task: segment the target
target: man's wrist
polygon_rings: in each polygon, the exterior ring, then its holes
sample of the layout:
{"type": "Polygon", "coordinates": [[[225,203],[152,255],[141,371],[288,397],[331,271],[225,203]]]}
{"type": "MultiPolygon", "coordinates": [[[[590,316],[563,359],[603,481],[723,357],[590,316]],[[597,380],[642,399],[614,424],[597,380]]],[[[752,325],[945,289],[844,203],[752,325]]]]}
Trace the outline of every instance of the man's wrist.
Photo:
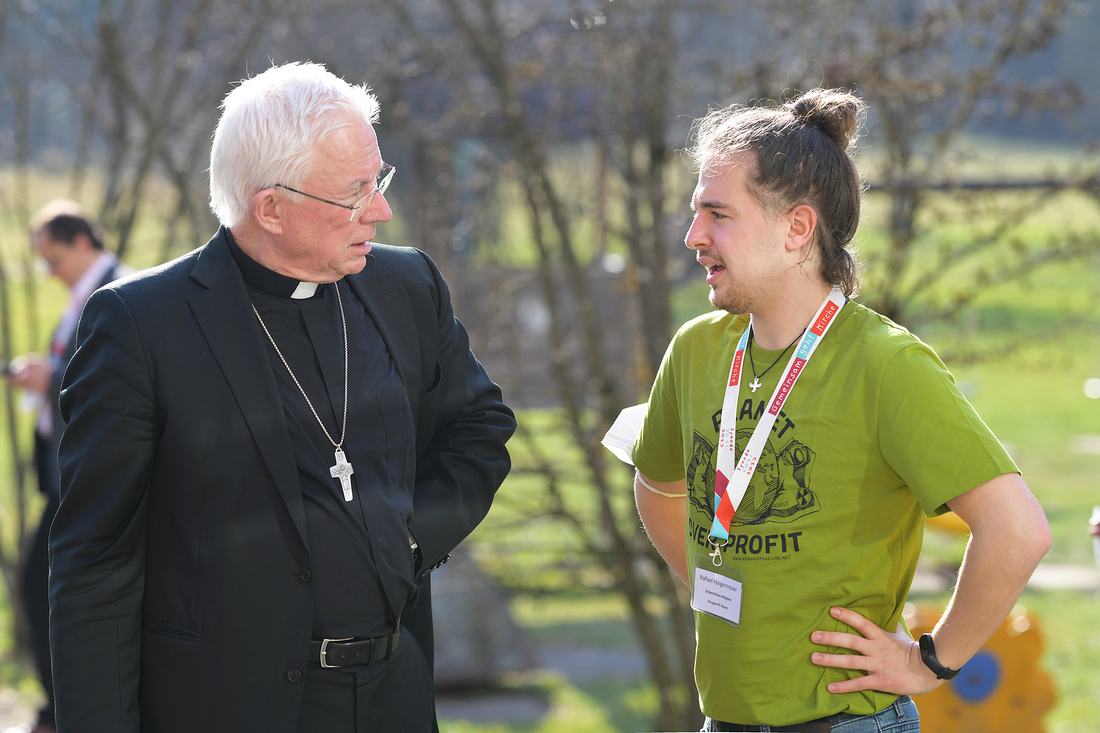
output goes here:
{"type": "Polygon", "coordinates": [[[925,633],[920,638],[918,642],[922,662],[941,680],[952,680],[959,672],[959,670],[946,667],[937,659],[935,648],[931,634],[925,633]]]}

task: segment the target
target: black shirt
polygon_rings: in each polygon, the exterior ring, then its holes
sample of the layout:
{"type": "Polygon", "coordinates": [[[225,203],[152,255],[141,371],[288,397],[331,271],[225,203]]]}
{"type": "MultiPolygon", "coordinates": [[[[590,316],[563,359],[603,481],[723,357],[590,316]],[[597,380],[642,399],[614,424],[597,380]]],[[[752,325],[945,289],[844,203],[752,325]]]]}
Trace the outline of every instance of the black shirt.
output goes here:
{"type": "Polygon", "coordinates": [[[229,236],[230,246],[245,281],[250,298],[291,371],[266,337],[272,368],[281,396],[303,493],[314,594],[313,638],[375,637],[394,631],[400,611],[416,594],[407,525],[411,522],[415,432],[410,407],[401,380],[375,323],[345,281],[320,285],[312,297],[292,300],[298,281],[267,269],[247,256],[229,236]],[[351,502],[345,501],[340,481],[329,472],[336,463],[333,441],[340,442],[344,413],[344,321],[348,329],[348,401],[347,434],[341,447],[353,468],[351,502]],[[303,390],[316,412],[316,417],[302,394],[303,390]]]}

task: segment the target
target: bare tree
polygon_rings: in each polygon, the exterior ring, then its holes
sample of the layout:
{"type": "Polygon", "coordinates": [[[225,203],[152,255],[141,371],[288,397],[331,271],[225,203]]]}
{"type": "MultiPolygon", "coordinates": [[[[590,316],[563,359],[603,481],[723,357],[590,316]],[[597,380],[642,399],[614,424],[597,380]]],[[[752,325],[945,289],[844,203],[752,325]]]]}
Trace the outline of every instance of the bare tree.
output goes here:
{"type": "MultiPolygon", "coordinates": [[[[1058,0],[967,0],[930,4],[902,1],[838,0],[825,15],[817,3],[781,3],[772,6],[785,17],[783,38],[791,48],[799,49],[786,67],[797,69],[794,75],[778,67],[750,79],[758,96],[780,98],[785,91],[820,85],[851,87],[870,104],[868,171],[876,196],[886,197],[885,244],[870,243],[865,260],[865,303],[893,319],[917,330],[971,313],[981,297],[1001,284],[1029,276],[1044,265],[1087,258],[1100,246],[1098,238],[1068,231],[1038,241],[1021,233],[1021,225],[1067,190],[1094,191],[1096,170],[1078,167],[1009,181],[987,161],[985,171],[974,173],[974,157],[961,140],[984,122],[1057,118],[1071,130],[1073,114],[1083,107],[1084,97],[1076,83],[1053,75],[1035,79],[1013,74],[1013,64],[1044,51],[1081,9],[1080,4],[1058,0]]],[[[1025,329],[1017,338],[991,346],[944,344],[945,357],[973,359],[1010,349],[1037,335],[1025,329]]],[[[1070,318],[1065,326],[1079,324],[1080,318],[1070,318]]]]}
{"type": "MultiPolygon", "coordinates": [[[[53,51],[53,81],[64,84],[78,113],[71,194],[80,197],[88,168],[93,165],[104,179],[99,216],[118,255],[126,256],[140,210],[154,210],[165,223],[168,235],[161,254],[166,258],[172,253],[172,235],[184,226],[183,251],[194,246],[194,240],[213,227],[203,192],[210,131],[217,117],[217,105],[230,80],[237,79],[277,16],[267,12],[253,12],[247,0],[132,0],[77,4],[48,0],[21,19],[25,29],[53,51]]],[[[285,16],[291,11],[277,4],[269,10],[285,16]]]]}
{"type": "MultiPolygon", "coordinates": [[[[421,41],[406,53],[427,69],[470,92],[454,102],[467,133],[500,141],[498,169],[514,174],[528,218],[528,230],[535,254],[534,274],[548,317],[545,349],[569,434],[584,464],[591,495],[581,500],[562,492],[559,471],[532,440],[528,442],[535,465],[528,468],[545,478],[546,495],[541,514],[557,517],[571,526],[587,555],[602,567],[626,601],[660,695],[658,725],[671,730],[699,724],[692,671],[693,635],[683,593],[642,533],[631,501],[627,472],[609,470],[608,455],[598,442],[623,407],[637,401],[610,365],[622,356],[608,353],[609,331],[622,324],[600,317],[597,293],[601,253],[609,236],[626,243],[636,287],[633,308],[638,314],[643,345],[639,351],[643,385],[653,376],[671,334],[666,225],[669,205],[664,183],[674,147],[668,140],[672,83],[667,62],[676,45],[672,20],[678,4],[641,1],[570,9],[559,3],[508,5],[489,0],[474,3],[444,0],[410,9],[408,3],[386,2],[407,36],[421,41]],[[603,173],[594,183],[588,176],[597,166],[585,166],[576,178],[556,170],[553,145],[570,126],[574,134],[593,141],[603,173]],[[610,214],[607,204],[611,179],[622,182],[626,200],[622,215],[610,214]],[[673,631],[671,644],[647,597],[664,597],[673,631]],[[595,220],[599,244],[578,243],[579,224],[595,220]]],[[[428,138],[434,132],[429,124],[421,133],[428,138]]]]}
{"type": "MultiPolygon", "coordinates": [[[[6,3],[0,7],[0,63],[7,73],[0,75],[0,104],[12,111],[10,134],[0,137],[0,157],[12,161],[11,185],[0,189],[0,212],[14,221],[26,222],[30,215],[30,166],[33,141],[32,80],[41,68],[42,58],[28,49],[21,35],[14,9],[6,3]]],[[[13,389],[5,381],[3,405],[11,472],[9,485],[14,503],[14,540],[0,535],[0,572],[12,603],[12,629],[17,648],[25,648],[29,640],[27,623],[21,597],[20,575],[29,526],[32,520],[27,485],[32,474],[31,457],[19,437],[19,422],[13,389]]],[[[33,284],[22,289],[26,322],[22,327],[32,341],[37,341],[39,329],[29,249],[21,242],[11,246],[0,237],[0,355],[6,360],[13,356],[15,348],[13,314],[13,300],[19,297],[19,289],[12,287],[12,280],[24,280],[33,284]],[[15,250],[15,266],[8,266],[7,254],[15,250]]]]}

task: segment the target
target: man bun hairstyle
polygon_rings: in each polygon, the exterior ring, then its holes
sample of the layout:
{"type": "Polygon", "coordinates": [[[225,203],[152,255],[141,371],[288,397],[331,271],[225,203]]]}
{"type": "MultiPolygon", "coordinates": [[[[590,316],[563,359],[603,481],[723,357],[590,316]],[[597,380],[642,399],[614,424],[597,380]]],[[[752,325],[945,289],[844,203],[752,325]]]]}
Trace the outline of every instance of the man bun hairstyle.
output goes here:
{"type": "Polygon", "coordinates": [[[786,105],[797,119],[818,129],[834,141],[844,152],[855,146],[858,140],[865,107],[863,102],[850,93],[818,88],[806,93],[786,105]]]}
{"type": "Polygon", "coordinates": [[[859,291],[858,263],[849,248],[859,224],[863,185],[853,155],[866,112],[866,104],[849,91],[817,88],[777,107],[748,107],[736,105],[712,111],[693,125],[693,144],[687,152],[698,171],[718,169],[746,150],[755,153],[756,169],[750,180],[752,193],[773,214],[784,213],[801,204],[812,206],[818,215],[815,237],[822,276],[828,284],[838,286],[849,298],[859,291]]]}

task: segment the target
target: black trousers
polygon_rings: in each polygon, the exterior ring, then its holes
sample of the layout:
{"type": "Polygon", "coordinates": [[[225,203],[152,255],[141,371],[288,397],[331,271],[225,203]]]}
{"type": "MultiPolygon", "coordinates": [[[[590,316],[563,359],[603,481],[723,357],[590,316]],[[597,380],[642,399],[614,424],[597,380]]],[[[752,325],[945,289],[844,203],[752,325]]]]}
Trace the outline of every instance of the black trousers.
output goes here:
{"type": "Polygon", "coordinates": [[[24,605],[27,613],[32,649],[40,680],[46,696],[46,703],[39,712],[38,723],[56,727],[55,722],[52,673],[49,634],[49,606],[48,583],[49,566],[48,547],[49,530],[58,507],[58,500],[50,497],[44,510],[22,572],[22,592],[24,605]]]}
{"type": "Polygon", "coordinates": [[[434,696],[432,676],[427,660],[413,636],[402,627],[399,645],[390,658],[370,665],[355,665],[338,668],[323,668],[311,662],[304,676],[305,693],[296,733],[430,733],[435,725],[434,696]]]}

